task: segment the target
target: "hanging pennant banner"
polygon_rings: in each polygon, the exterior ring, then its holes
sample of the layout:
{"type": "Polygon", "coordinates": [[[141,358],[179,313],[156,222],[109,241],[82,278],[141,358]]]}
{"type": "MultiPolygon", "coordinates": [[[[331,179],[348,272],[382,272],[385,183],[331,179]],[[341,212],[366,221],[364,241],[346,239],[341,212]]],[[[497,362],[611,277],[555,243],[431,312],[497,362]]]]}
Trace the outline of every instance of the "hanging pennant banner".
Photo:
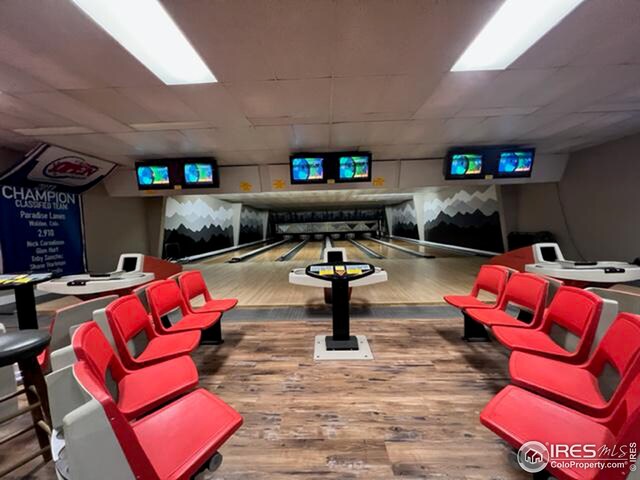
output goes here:
{"type": "Polygon", "coordinates": [[[55,186],[55,190],[77,193],[82,193],[98,183],[114,169],[115,164],[87,155],[75,152],[51,145],[41,144],[26,155],[24,159],[0,177],[0,183],[30,187],[38,186],[43,184],[55,186]]]}
{"type": "Polygon", "coordinates": [[[81,196],[74,193],[10,185],[0,185],[0,273],[37,272],[49,272],[55,275],[64,275],[84,272],[86,268],[82,215],[81,196]]]}

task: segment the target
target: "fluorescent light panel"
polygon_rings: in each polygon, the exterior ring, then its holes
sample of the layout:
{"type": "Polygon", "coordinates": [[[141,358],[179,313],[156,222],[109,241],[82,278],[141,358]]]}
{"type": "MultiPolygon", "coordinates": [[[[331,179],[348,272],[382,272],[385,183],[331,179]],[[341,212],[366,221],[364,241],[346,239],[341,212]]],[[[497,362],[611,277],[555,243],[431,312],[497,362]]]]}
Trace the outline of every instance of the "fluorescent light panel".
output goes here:
{"type": "Polygon", "coordinates": [[[167,85],[210,83],[218,81],[158,0],[71,0],[127,50],[167,85]]]}
{"type": "Polygon", "coordinates": [[[503,4],[461,56],[450,71],[504,70],[580,4],[585,0],[506,0],[503,4]]]}

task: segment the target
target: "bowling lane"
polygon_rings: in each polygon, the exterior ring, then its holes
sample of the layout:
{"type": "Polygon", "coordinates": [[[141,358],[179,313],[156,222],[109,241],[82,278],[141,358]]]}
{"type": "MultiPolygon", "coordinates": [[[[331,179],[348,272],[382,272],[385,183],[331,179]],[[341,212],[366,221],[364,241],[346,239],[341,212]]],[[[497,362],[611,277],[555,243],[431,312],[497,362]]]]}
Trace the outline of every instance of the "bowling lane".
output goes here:
{"type": "Polygon", "coordinates": [[[440,248],[415,244],[415,243],[402,240],[398,239],[388,239],[384,238],[383,241],[403,247],[403,248],[412,249],[424,254],[433,255],[437,257],[452,257],[469,256],[464,254],[458,253],[456,251],[444,248],[440,248]]]}
{"type": "Polygon", "coordinates": [[[208,264],[223,263],[228,261],[235,257],[242,255],[266,245],[267,244],[257,244],[251,246],[213,257],[202,261],[203,264],[208,264]]]}
{"type": "Polygon", "coordinates": [[[271,262],[275,261],[281,256],[287,252],[296,245],[300,241],[289,241],[264,252],[254,257],[248,259],[243,263],[271,262]]]}
{"type": "Polygon", "coordinates": [[[395,249],[391,247],[375,242],[376,241],[361,239],[363,240],[356,239],[357,242],[377,253],[387,258],[392,259],[411,259],[415,260],[420,258],[404,252],[395,249]]]}
{"type": "Polygon", "coordinates": [[[308,261],[309,263],[316,262],[320,261],[321,257],[323,241],[309,241],[302,249],[297,252],[295,256],[290,260],[295,261],[308,261]]]}
{"type": "Polygon", "coordinates": [[[333,247],[345,248],[348,261],[369,261],[374,259],[371,257],[366,254],[350,242],[345,240],[333,240],[333,247]]]}

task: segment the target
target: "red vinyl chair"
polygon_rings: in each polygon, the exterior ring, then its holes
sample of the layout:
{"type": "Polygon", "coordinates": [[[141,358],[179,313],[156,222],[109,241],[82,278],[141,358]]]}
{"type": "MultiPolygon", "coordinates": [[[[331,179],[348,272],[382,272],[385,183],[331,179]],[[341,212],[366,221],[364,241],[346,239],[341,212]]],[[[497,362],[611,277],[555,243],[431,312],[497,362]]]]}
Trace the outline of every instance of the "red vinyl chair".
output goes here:
{"type": "Polygon", "coordinates": [[[85,362],[79,361],[73,367],[73,375],[90,398],[86,404],[65,418],[65,443],[71,471],[79,478],[96,478],[96,472],[108,467],[110,478],[134,478],[144,480],[189,480],[208,469],[214,471],[222,460],[218,450],[242,424],[242,418],[236,411],[214,395],[203,389],[197,389],[179,398],[135,421],[129,421],[117,404],[103,382],[85,362]]]}
{"type": "Polygon", "coordinates": [[[529,273],[514,273],[510,278],[506,286],[505,291],[498,305],[493,309],[485,309],[471,308],[466,310],[467,314],[474,320],[488,327],[503,326],[534,328],[538,327],[541,323],[545,309],[549,283],[545,278],[529,273]],[[510,315],[507,311],[510,307],[517,307],[521,312],[518,318],[510,315]],[[519,318],[531,319],[528,323],[519,318]]]}
{"type": "Polygon", "coordinates": [[[191,358],[185,355],[136,370],[128,370],[115,353],[100,329],[93,321],[80,326],[73,336],[72,343],[74,351],[78,360],[86,362],[92,369],[97,378],[103,380],[103,387],[108,390],[121,413],[129,420],[139,417],[163,404],[192,390],[198,385],[198,372],[191,358]]]}
{"type": "MultiPolygon", "coordinates": [[[[546,445],[594,445],[598,452],[603,446],[612,449],[627,446],[640,443],[640,378],[636,378],[631,387],[626,389],[617,401],[612,414],[604,419],[597,419],[515,386],[508,386],[498,393],[482,411],[480,417],[481,423],[509,443],[514,449],[518,449],[527,442],[536,441],[546,445]]],[[[559,480],[619,480],[627,477],[630,467],[630,462],[616,468],[608,468],[600,470],[593,468],[586,469],[579,466],[572,466],[568,462],[548,463],[546,471],[559,480]]],[[[558,460],[576,460],[562,456],[558,460]]]]}
{"type": "Polygon", "coordinates": [[[574,363],[582,362],[587,358],[595,335],[603,304],[603,300],[595,294],[575,287],[563,286],[558,291],[549,307],[545,312],[543,321],[539,327],[526,329],[509,326],[495,326],[491,329],[498,341],[511,350],[517,350],[541,355],[574,363]]]}
{"type": "Polygon", "coordinates": [[[167,335],[159,335],[154,328],[150,317],[137,297],[132,294],[120,298],[113,302],[104,310],[111,330],[118,353],[124,365],[130,369],[145,367],[157,362],[191,353],[198,346],[200,339],[200,331],[188,331],[167,335]]]}
{"type": "Polygon", "coordinates": [[[186,301],[187,305],[192,313],[225,312],[230,310],[236,306],[238,302],[236,298],[212,299],[212,298],[202,275],[200,271],[193,270],[180,273],[176,277],[183,296],[186,301]],[[193,307],[192,300],[202,295],[204,298],[204,304],[201,306],[193,307]]]}
{"type": "Polygon", "coordinates": [[[479,272],[470,294],[460,296],[454,295],[450,295],[443,297],[446,302],[462,311],[463,317],[463,340],[468,341],[488,341],[489,338],[484,327],[469,317],[467,310],[471,308],[480,309],[494,309],[499,303],[504,293],[509,277],[514,271],[506,267],[495,265],[483,265],[479,272]],[[495,303],[485,303],[477,298],[481,291],[492,293],[495,297],[495,303]]]}
{"type": "Polygon", "coordinates": [[[203,337],[203,343],[216,344],[222,343],[219,321],[221,316],[221,312],[192,313],[183,297],[178,284],[171,279],[151,283],[146,290],[148,302],[156,329],[161,333],[171,333],[189,331],[202,331],[203,337]],[[218,327],[213,328],[217,323],[218,327]]]}
{"type": "Polygon", "coordinates": [[[510,358],[509,368],[512,383],[566,405],[574,409],[593,416],[605,416],[611,413],[611,409],[617,402],[617,395],[626,390],[625,386],[637,376],[640,370],[640,316],[627,313],[620,313],[588,360],[584,364],[574,365],[561,361],[523,352],[513,352],[510,358]]]}
{"type": "Polygon", "coordinates": [[[493,308],[499,303],[510,276],[514,271],[506,267],[495,265],[483,265],[480,270],[476,278],[475,282],[469,295],[449,295],[442,297],[447,303],[461,310],[471,308],[493,308]],[[481,291],[489,292],[496,297],[494,303],[484,303],[477,298],[481,291]]]}
{"type": "Polygon", "coordinates": [[[464,339],[468,340],[468,332],[473,332],[473,336],[481,340],[488,341],[489,337],[485,327],[491,327],[495,325],[508,325],[526,327],[537,326],[540,322],[544,311],[549,283],[543,278],[532,274],[515,272],[511,275],[497,305],[493,308],[469,308],[464,310],[465,324],[465,334],[464,339]],[[514,308],[518,310],[517,318],[512,315],[510,310],[514,308]]]}

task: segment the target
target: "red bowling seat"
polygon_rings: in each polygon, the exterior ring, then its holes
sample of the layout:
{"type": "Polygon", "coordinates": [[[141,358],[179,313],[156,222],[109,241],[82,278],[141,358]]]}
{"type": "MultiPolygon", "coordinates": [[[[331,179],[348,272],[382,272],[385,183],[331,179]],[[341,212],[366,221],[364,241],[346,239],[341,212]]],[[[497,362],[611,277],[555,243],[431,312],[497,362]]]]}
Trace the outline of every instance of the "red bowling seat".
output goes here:
{"type": "Polygon", "coordinates": [[[196,331],[181,332],[169,335],[159,335],[154,328],[150,318],[139,299],[134,294],[121,297],[112,303],[104,310],[120,357],[127,368],[133,369],[148,366],[154,363],[187,354],[196,349],[200,340],[200,332],[196,331]]]}
{"type": "Polygon", "coordinates": [[[545,278],[529,273],[515,273],[510,277],[500,301],[494,309],[488,309],[470,308],[465,311],[472,319],[488,327],[503,326],[534,328],[540,326],[545,309],[549,283],[545,278]],[[506,310],[512,306],[531,314],[531,322],[527,323],[512,316],[506,310]]]}
{"type": "Polygon", "coordinates": [[[471,308],[483,308],[481,309],[493,308],[499,303],[510,275],[513,271],[509,268],[497,265],[483,265],[480,270],[477,276],[470,295],[448,295],[442,298],[449,304],[461,310],[471,308]],[[479,300],[478,296],[481,291],[486,291],[496,296],[495,303],[486,303],[479,300]]]}
{"type": "MultiPolygon", "coordinates": [[[[604,445],[611,449],[624,445],[628,447],[633,442],[640,443],[640,410],[638,406],[640,398],[640,381],[636,381],[633,388],[626,391],[624,397],[617,402],[615,414],[603,420],[594,418],[515,386],[508,386],[498,393],[482,411],[480,417],[481,423],[505,440],[514,448],[519,449],[525,442],[536,441],[546,445],[579,445],[594,444],[598,450],[604,445]]],[[[545,470],[560,480],[620,480],[629,472],[629,463],[622,467],[600,470],[593,468],[587,469],[572,465],[550,463],[545,470]]]]}
{"type": "MultiPolygon", "coordinates": [[[[193,391],[136,421],[129,422],[103,384],[86,363],[81,361],[74,365],[74,376],[92,398],[98,402],[107,424],[100,423],[97,427],[106,427],[112,432],[108,439],[114,438],[128,465],[113,464],[112,478],[137,478],[147,480],[187,480],[195,476],[217,452],[220,447],[242,424],[242,418],[236,411],[210,392],[200,389],[193,391]]],[[[86,449],[86,453],[79,461],[86,462],[90,470],[95,457],[101,455],[101,446],[97,444],[94,448],[86,449]]],[[[74,444],[68,444],[71,455],[74,444]]]]}
{"type": "Polygon", "coordinates": [[[195,388],[198,383],[198,373],[192,359],[185,355],[178,357],[137,370],[128,370],[115,353],[100,329],[93,321],[80,326],[73,336],[72,345],[77,358],[89,365],[98,379],[102,380],[103,386],[111,395],[121,413],[128,419],[136,418],[177,397],[195,388]]]}
{"type": "Polygon", "coordinates": [[[584,413],[594,416],[604,416],[611,413],[611,408],[616,402],[616,397],[640,371],[640,316],[627,313],[620,313],[606,333],[594,352],[584,364],[574,365],[561,361],[522,352],[515,352],[511,355],[509,367],[512,383],[540,394],[584,413]]]}
{"type": "Polygon", "coordinates": [[[563,286],[558,291],[545,313],[542,323],[539,327],[526,329],[509,326],[494,326],[492,330],[495,336],[503,345],[512,350],[518,350],[542,355],[575,363],[584,361],[587,357],[593,341],[602,309],[603,302],[601,298],[590,292],[575,287],[563,286]]]}
{"type": "Polygon", "coordinates": [[[180,289],[188,307],[192,313],[215,312],[225,312],[237,306],[238,300],[234,298],[218,299],[212,299],[203,277],[200,271],[194,270],[180,273],[176,276],[180,289]],[[199,307],[194,307],[191,301],[201,295],[204,297],[204,304],[199,307]]]}
{"type": "Polygon", "coordinates": [[[148,302],[156,329],[161,333],[171,333],[197,330],[200,331],[210,328],[220,320],[221,314],[218,312],[196,313],[192,313],[186,303],[176,282],[172,280],[161,280],[163,281],[154,282],[149,285],[146,290],[148,302]]]}

